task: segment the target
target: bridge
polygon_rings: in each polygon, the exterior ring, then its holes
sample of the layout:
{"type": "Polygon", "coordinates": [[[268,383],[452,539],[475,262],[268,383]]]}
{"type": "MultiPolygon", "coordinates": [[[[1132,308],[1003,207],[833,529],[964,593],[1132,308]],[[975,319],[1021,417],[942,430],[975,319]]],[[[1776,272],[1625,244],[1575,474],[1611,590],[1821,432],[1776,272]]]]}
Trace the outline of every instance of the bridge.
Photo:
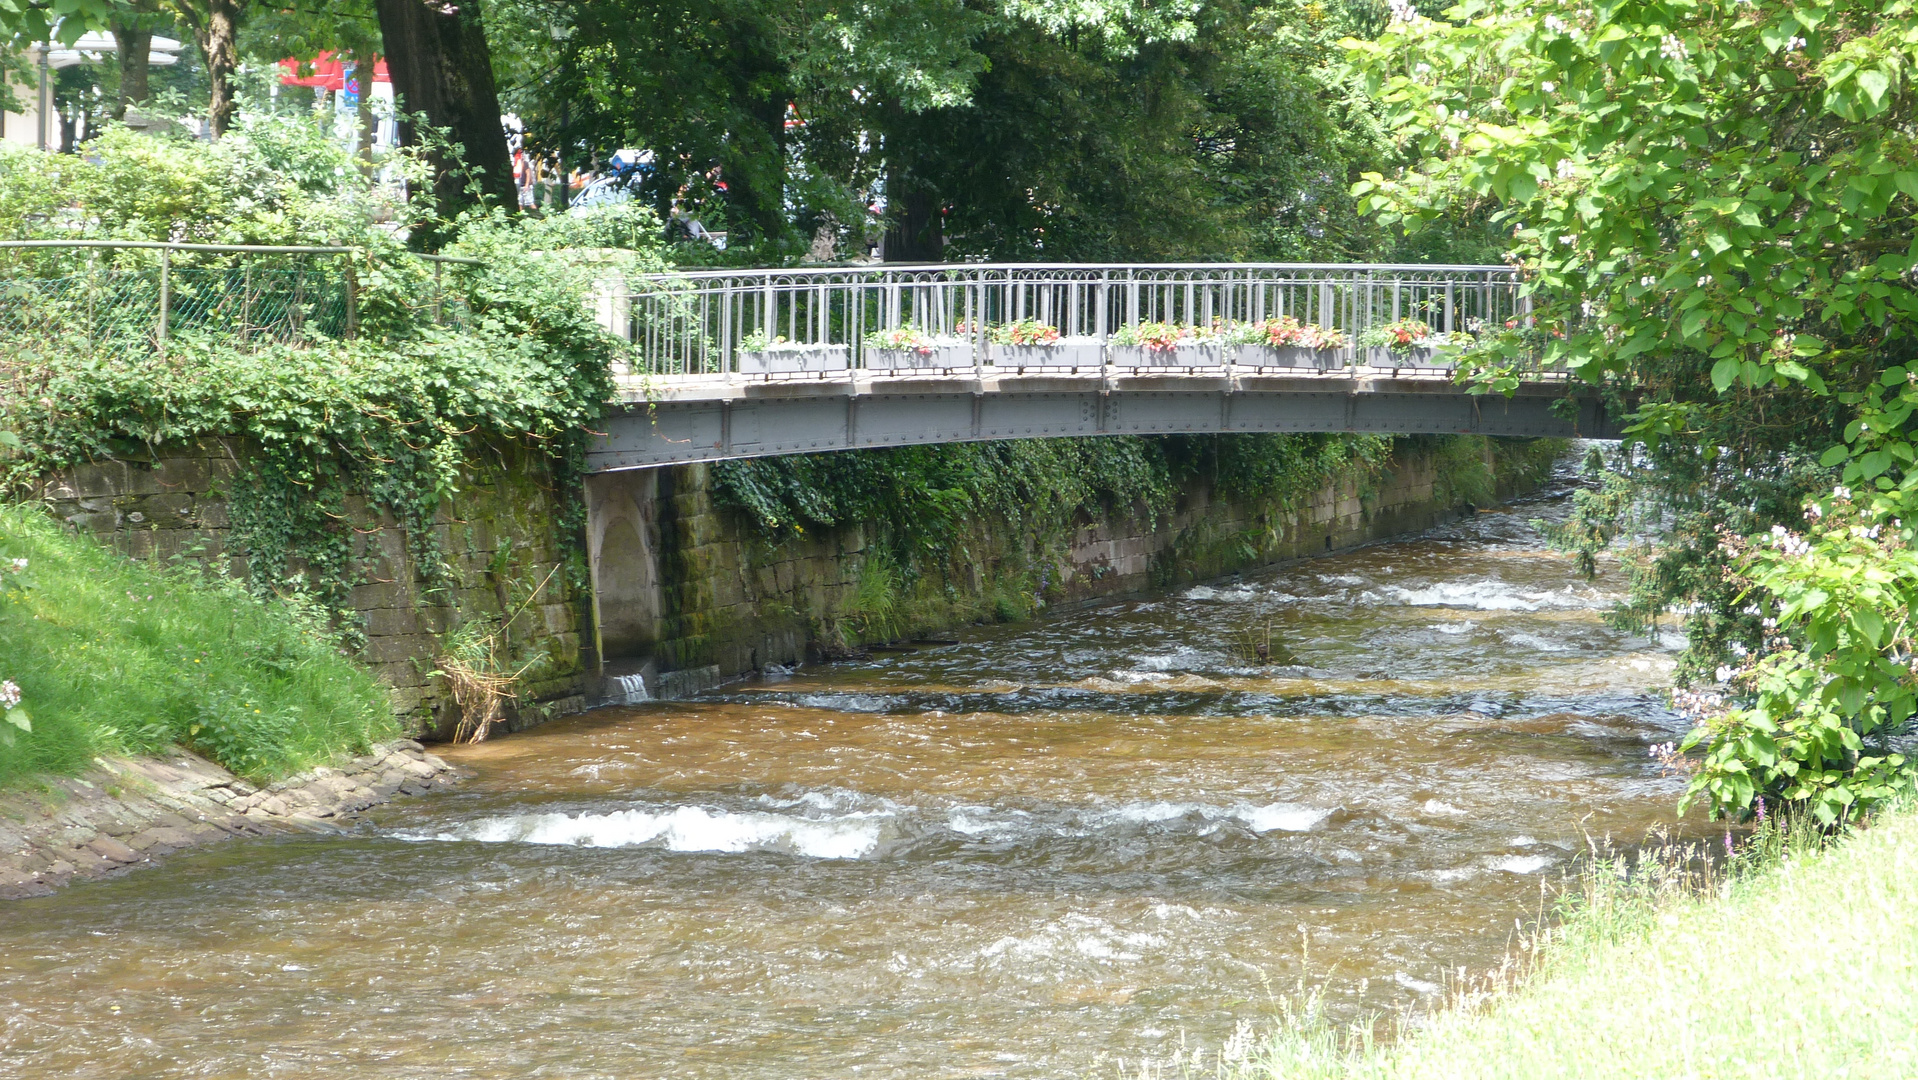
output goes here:
{"type": "Polygon", "coordinates": [[[1089,265],[964,265],[703,272],[602,280],[592,300],[601,323],[635,346],[618,376],[622,402],[588,456],[597,472],[781,454],[975,440],[1137,434],[1260,432],[1472,433],[1495,436],[1616,438],[1619,430],[1593,397],[1579,394],[1563,372],[1534,369],[1511,397],[1470,394],[1452,374],[1475,332],[1529,326],[1530,305],[1512,268],[1486,266],[1242,264],[1089,265]],[[1369,330],[1413,320],[1431,329],[1426,341],[1398,351],[1364,344],[1369,330]],[[1296,342],[1274,345],[1271,325],[1296,342]]]}
{"type": "MultiPolygon", "coordinates": [[[[1470,433],[1496,436],[1617,437],[1618,425],[1562,372],[1534,367],[1511,397],[1470,394],[1452,374],[1482,332],[1538,336],[1518,272],[1503,266],[1249,264],[947,264],[628,274],[604,253],[583,253],[599,275],[587,300],[601,325],[630,344],[616,368],[619,399],[589,455],[589,469],[604,472],[756,456],[975,440],[1141,434],[1261,432],[1470,433]],[[1398,351],[1369,343],[1368,332],[1412,321],[1430,330],[1426,338],[1398,351]]],[[[350,338],[358,332],[358,249],[65,240],[0,242],[19,266],[0,305],[0,334],[27,342],[86,340],[100,347],[167,352],[172,335],[221,336],[238,343],[296,342],[311,334],[350,338]]],[[[442,273],[475,261],[412,255],[432,272],[418,314],[439,323],[461,319],[457,289],[441,290],[442,273]]]]}

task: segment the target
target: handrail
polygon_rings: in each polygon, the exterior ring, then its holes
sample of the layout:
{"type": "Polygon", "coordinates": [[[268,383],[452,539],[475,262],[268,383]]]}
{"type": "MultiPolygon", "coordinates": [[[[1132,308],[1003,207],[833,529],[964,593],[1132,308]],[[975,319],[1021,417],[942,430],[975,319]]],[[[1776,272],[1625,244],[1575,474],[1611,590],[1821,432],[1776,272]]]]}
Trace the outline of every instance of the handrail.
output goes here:
{"type": "MultiPolygon", "coordinates": [[[[603,326],[635,344],[636,369],[650,375],[737,375],[825,371],[932,367],[984,374],[989,366],[1096,368],[1113,357],[1111,338],[1125,329],[1155,322],[1222,328],[1286,317],[1317,332],[1313,364],[1358,362],[1366,355],[1361,338],[1373,329],[1411,318],[1426,322],[1440,340],[1531,317],[1530,285],[1521,269],[1510,265],[1317,263],[1030,263],[865,264],[861,265],[657,272],[610,277],[597,284],[593,301],[603,326]],[[1015,347],[989,340],[1012,325],[1035,321],[1059,332],[1054,348],[1015,347]],[[918,343],[909,350],[886,344],[885,334],[911,327],[918,343]]],[[[1122,344],[1127,359],[1139,348],[1122,344]]]]}
{"type": "Polygon", "coordinates": [[[1400,272],[1517,274],[1517,268],[1509,265],[1473,264],[1239,262],[1235,263],[1183,262],[1140,263],[965,262],[921,264],[883,263],[757,268],[700,269],[692,268],[637,275],[640,280],[728,279],[773,275],[814,276],[861,273],[960,273],[980,271],[1026,272],[1045,271],[1160,271],[1175,270],[1347,272],[1354,273],[1400,272]]]}

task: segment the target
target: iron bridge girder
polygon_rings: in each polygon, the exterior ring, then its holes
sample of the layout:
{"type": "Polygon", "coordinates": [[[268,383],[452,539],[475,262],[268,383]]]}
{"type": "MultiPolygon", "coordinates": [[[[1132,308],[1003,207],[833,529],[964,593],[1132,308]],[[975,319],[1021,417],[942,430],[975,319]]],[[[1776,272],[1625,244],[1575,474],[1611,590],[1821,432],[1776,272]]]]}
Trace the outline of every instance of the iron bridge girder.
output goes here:
{"type": "Polygon", "coordinates": [[[1388,435],[1465,434],[1510,437],[1618,438],[1620,429],[1592,396],[1577,397],[1565,381],[1527,384],[1511,397],[1472,395],[1448,379],[1149,376],[1132,378],[1043,376],[993,379],[922,377],[731,384],[670,388],[654,401],[634,400],[603,421],[604,432],[587,454],[592,472],[802,453],[952,442],[1107,435],[1348,432],[1388,435]],[[1559,404],[1570,395],[1577,408],[1559,404]]]}

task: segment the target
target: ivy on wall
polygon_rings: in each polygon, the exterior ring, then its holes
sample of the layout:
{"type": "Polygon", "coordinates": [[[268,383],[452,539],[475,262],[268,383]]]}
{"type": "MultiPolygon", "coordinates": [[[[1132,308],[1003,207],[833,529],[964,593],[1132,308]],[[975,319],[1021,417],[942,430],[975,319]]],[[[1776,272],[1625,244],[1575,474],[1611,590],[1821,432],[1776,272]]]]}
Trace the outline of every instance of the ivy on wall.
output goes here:
{"type": "Polygon", "coordinates": [[[714,465],[714,488],[722,503],[740,510],[767,541],[775,543],[841,525],[871,523],[881,552],[910,574],[944,561],[966,529],[982,518],[1001,521],[1039,540],[1060,535],[1098,512],[1131,512],[1150,524],[1163,519],[1194,480],[1203,479],[1228,499],[1267,498],[1282,506],[1311,494],[1350,469],[1370,473],[1388,458],[1392,441],[1378,436],[1241,434],[1217,436],[1134,436],[948,444],[732,461],[714,465]]]}
{"type": "MultiPolygon", "coordinates": [[[[656,221],[644,210],[538,220],[475,212],[451,224],[457,238],[443,253],[477,260],[478,266],[424,263],[377,223],[382,192],[347,159],[335,170],[314,168],[310,156],[344,153],[325,140],[303,138],[309,122],[250,119],[247,135],[217,144],[228,171],[206,169],[204,146],[165,139],[103,138],[93,157],[61,162],[64,188],[49,190],[36,159],[0,152],[0,231],[17,236],[74,238],[60,220],[62,191],[97,193],[85,231],[89,238],[171,240],[177,221],[192,219],[210,239],[348,244],[362,251],[349,259],[357,289],[357,335],[324,333],[317,320],[283,343],[249,341],[226,319],[177,326],[164,351],[103,343],[73,329],[78,312],[53,285],[83,265],[62,249],[22,255],[9,272],[41,283],[21,290],[0,325],[11,347],[0,353],[0,430],[13,431],[21,447],[0,459],[0,496],[25,494],[50,472],[80,463],[203,438],[227,439],[246,462],[229,491],[233,543],[244,553],[256,593],[308,592],[339,612],[367,569],[355,552],[356,502],[404,527],[428,589],[447,584],[450,570],[431,526],[471,460],[489,445],[520,443],[544,459],[562,510],[558,536],[583,536],[582,476],[589,429],[614,395],[609,366],[623,344],[598,328],[580,298],[610,262],[639,271],[660,267],[656,221]],[[192,195],[188,204],[162,197],[170,190],[192,195]],[[284,128],[300,139],[266,138],[284,128]],[[290,144],[298,161],[277,160],[290,144]]],[[[227,272],[232,284],[267,268],[241,256],[176,257],[175,278],[227,272]]],[[[344,283],[344,260],[332,255],[308,267],[336,292],[344,283]]],[[[137,275],[148,253],[109,254],[114,269],[137,275]]],[[[584,557],[574,559],[575,585],[583,585],[584,557]]]]}

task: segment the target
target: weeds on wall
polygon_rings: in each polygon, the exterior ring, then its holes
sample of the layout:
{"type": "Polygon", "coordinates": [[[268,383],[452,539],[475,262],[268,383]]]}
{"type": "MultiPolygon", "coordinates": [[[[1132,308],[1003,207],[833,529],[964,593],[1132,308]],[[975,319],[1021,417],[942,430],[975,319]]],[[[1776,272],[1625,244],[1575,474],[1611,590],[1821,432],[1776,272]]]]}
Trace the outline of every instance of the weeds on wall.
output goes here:
{"type": "Polygon", "coordinates": [[[908,578],[950,557],[969,525],[982,518],[1006,523],[1037,546],[1099,515],[1127,515],[1152,528],[1174,511],[1180,494],[1202,479],[1230,499],[1272,499],[1277,506],[1292,506],[1347,469],[1370,474],[1390,455],[1390,439],[1345,435],[1230,435],[1003,441],[899,448],[723,462],[713,467],[719,500],[743,512],[767,541],[776,542],[843,525],[866,523],[878,530],[874,542],[908,578]]]}

